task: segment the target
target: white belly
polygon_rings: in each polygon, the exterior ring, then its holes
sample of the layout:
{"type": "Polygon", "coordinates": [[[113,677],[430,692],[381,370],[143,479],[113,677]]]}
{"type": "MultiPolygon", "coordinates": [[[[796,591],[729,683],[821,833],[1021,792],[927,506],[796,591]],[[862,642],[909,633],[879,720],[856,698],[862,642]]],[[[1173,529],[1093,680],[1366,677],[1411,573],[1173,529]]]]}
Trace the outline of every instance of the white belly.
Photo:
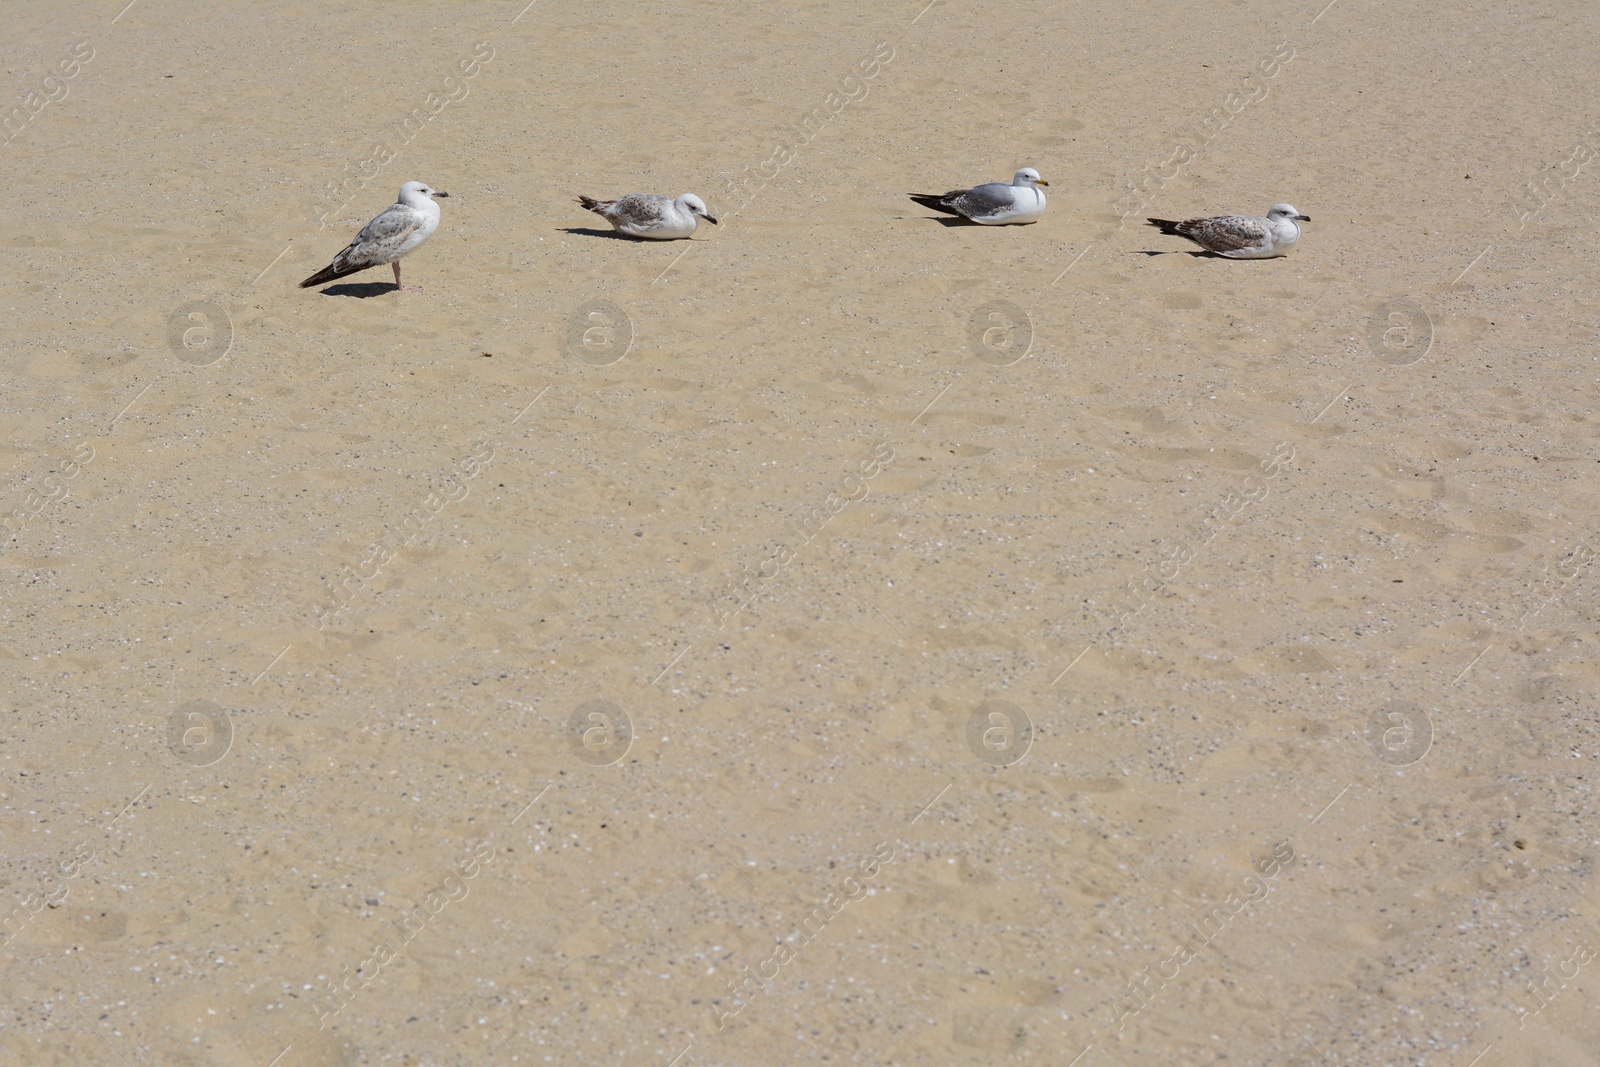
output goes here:
{"type": "Polygon", "coordinates": [[[441,219],[441,212],[439,206],[435,203],[430,202],[428,206],[432,211],[425,211],[421,225],[404,239],[394,257],[399,258],[407,254],[423,243],[438,229],[441,219]]]}
{"type": "Polygon", "coordinates": [[[1230,251],[1221,254],[1229,258],[1255,259],[1262,258],[1273,258],[1286,255],[1295,244],[1300,234],[1299,226],[1292,222],[1284,222],[1275,226],[1266,243],[1256,247],[1230,251]]]}
{"type": "Polygon", "coordinates": [[[1016,208],[1011,212],[1003,215],[988,218],[976,217],[971,220],[984,225],[1006,225],[1027,224],[1035,222],[1042,217],[1046,204],[1046,196],[1041,190],[1017,188],[1014,193],[1016,208]]]}
{"type": "Polygon", "coordinates": [[[691,215],[684,219],[665,219],[651,226],[643,226],[626,221],[617,228],[630,235],[644,238],[668,240],[690,237],[698,229],[698,219],[691,215]]]}

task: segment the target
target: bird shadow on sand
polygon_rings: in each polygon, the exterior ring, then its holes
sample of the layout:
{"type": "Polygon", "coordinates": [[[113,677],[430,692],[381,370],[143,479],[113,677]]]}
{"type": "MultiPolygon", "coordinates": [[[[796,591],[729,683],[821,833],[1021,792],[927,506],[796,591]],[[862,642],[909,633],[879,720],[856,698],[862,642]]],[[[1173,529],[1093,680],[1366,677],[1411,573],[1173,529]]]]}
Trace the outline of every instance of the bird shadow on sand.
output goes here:
{"type": "Polygon", "coordinates": [[[319,295],[340,297],[371,298],[399,291],[393,282],[366,282],[364,283],[345,283],[332,285],[320,290],[319,295]]]}
{"type": "MultiPolygon", "coordinates": [[[[902,218],[914,218],[935,221],[947,228],[957,228],[974,227],[986,229],[998,229],[1002,227],[992,226],[987,226],[962,216],[936,215],[932,216],[902,216],[902,218]]],[[[1035,223],[1027,223],[1023,224],[1011,224],[1012,226],[1031,225],[1035,223]]]]}
{"type": "Polygon", "coordinates": [[[936,222],[947,228],[955,228],[981,225],[961,216],[955,216],[940,214],[934,215],[898,216],[902,219],[912,219],[936,222]]]}
{"type": "Polygon", "coordinates": [[[648,241],[649,239],[632,236],[610,228],[575,227],[561,227],[562,232],[577,235],[613,239],[630,242],[648,241]]]}

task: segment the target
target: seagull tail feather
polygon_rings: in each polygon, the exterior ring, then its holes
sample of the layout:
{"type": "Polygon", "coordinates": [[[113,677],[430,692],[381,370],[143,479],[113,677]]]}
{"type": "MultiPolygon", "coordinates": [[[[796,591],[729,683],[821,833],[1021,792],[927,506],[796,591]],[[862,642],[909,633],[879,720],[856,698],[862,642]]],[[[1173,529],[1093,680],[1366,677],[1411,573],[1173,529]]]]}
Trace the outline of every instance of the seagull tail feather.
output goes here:
{"type": "Polygon", "coordinates": [[[949,194],[907,194],[914,202],[926,208],[947,214],[960,216],[958,212],[943,203],[944,199],[949,194]]]}
{"type": "Polygon", "coordinates": [[[338,260],[299,283],[299,287],[306,288],[314,287],[344,276],[368,269],[375,264],[350,267],[342,267],[338,260]]]}

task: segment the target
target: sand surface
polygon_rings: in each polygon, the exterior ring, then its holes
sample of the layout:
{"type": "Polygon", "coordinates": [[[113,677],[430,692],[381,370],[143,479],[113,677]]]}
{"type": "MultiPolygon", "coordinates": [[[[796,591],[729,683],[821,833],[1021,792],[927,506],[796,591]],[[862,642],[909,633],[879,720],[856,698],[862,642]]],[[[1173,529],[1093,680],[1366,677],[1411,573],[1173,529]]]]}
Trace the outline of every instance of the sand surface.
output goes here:
{"type": "Polygon", "coordinates": [[[0,1063],[36,1065],[647,1065],[1579,1064],[1600,1049],[1600,718],[1596,282],[1600,125],[1593,89],[1600,11],[1593,3],[985,3],[190,3],[4,4],[0,67],[16,101],[2,144],[0,562],[0,775],[0,1063]],[[406,294],[383,269],[299,290],[408,179],[449,191],[440,232],[405,261],[406,294]],[[1313,219],[1291,256],[1257,263],[1190,256],[1141,220],[1245,211],[1287,200],[1313,219]],[[905,196],[1005,178],[1029,164],[1050,180],[1048,214],[1030,227],[945,225],[905,196]],[[574,197],[695,191],[721,220],[685,244],[619,240],[574,197]]]}

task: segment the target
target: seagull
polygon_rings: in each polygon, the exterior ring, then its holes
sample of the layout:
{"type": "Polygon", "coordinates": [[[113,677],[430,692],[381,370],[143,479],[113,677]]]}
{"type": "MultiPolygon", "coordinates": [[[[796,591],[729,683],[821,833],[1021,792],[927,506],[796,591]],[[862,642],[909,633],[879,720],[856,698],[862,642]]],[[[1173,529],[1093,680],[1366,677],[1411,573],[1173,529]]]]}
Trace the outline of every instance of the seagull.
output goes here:
{"type": "Polygon", "coordinates": [[[1042,217],[1046,204],[1045,194],[1036,187],[1049,185],[1031,166],[1017,171],[1010,185],[998,182],[981,185],[971,189],[953,190],[944,194],[907,194],[919,205],[940,212],[961,216],[983,225],[1031,224],[1042,217]]]}
{"type": "Polygon", "coordinates": [[[441,207],[431,198],[449,196],[446,192],[434,190],[423,182],[411,181],[401,186],[397,202],[367,223],[351,243],[335,256],[331,264],[300,283],[300,287],[313,287],[341,277],[387,263],[392,264],[397,291],[406,291],[402,283],[399,259],[426,241],[438,228],[441,218],[441,207]]]}
{"type": "Polygon", "coordinates": [[[1284,256],[1301,236],[1299,223],[1311,220],[1290,204],[1280,203],[1272,206],[1265,218],[1235,215],[1177,221],[1149,218],[1148,224],[1159,228],[1163,234],[1181,236],[1193,241],[1212,253],[1228,258],[1257,259],[1284,256]]]}
{"type": "Polygon", "coordinates": [[[697,230],[699,217],[717,225],[719,221],[708,213],[705,203],[693,193],[685,193],[675,198],[658,194],[632,193],[613,200],[601,201],[581,194],[578,199],[581,206],[602,216],[618,231],[631,236],[661,240],[689,238],[697,230]]]}

